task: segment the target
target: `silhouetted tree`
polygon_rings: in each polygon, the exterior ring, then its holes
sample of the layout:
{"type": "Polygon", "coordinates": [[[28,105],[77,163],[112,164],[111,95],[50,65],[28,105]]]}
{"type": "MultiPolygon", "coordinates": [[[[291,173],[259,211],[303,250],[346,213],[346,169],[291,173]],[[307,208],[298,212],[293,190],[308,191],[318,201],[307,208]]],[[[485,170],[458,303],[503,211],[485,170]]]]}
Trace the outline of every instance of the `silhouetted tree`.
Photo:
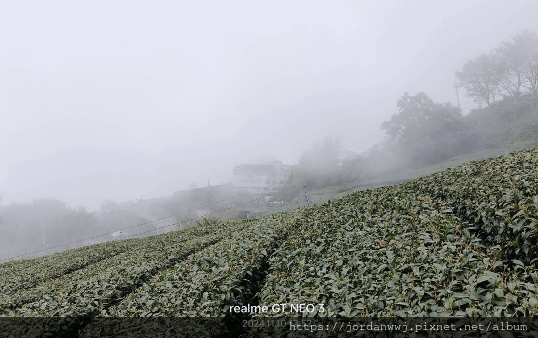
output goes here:
{"type": "Polygon", "coordinates": [[[453,106],[449,103],[441,104],[433,102],[425,93],[421,92],[412,97],[406,92],[397,104],[399,112],[393,115],[390,120],[382,123],[381,128],[386,132],[394,146],[404,153],[405,157],[410,161],[416,164],[425,164],[435,162],[451,155],[455,152],[464,130],[461,112],[459,108],[453,106]]]}
{"type": "Polygon", "coordinates": [[[296,175],[300,173],[304,176],[304,184],[308,186],[311,189],[324,187],[328,185],[331,177],[334,180],[338,175],[338,158],[342,149],[342,143],[339,137],[335,136],[325,136],[322,141],[316,143],[307,151],[303,152],[300,158],[296,175]]]}
{"type": "Polygon", "coordinates": [[[325,136],[322,141],[315,144],[307,151],[303,152],[299,161],[299,166],[305,169],[312,170],[319,170],[337,162],[338,156],[342,149],[342,143],[339,137],[333,136],[325,136]]]}
{"type": "Polygon", "coordinates": [[[100,211],[103,213],[108,213],[119,209],[119,207],[120,207],[118,203],[110,200],[104,200],[101,205],[100,207],[100,211]]]}
{"type": "Polygon", "coordinates": [[[527,57],[526,49],[522,40],[513,39],[512,41],[505,41],[496,50],[499,60],[499,69],[500,79],[499,83],[504,92],[507,96],[511,97],[514,103],[514,118],[517,118],[518,103],[523,91],[525,77],[524,75],[525,69],[524,65],[527,57]]]}
{"type": "Polygon", "coordinates": [[[489,107],[493,107],[494,103],[506,96],[511,98],[514,104],[514,115],[516,119],[521,97],[527,93],[531,98],[531,106],[534,111],[538,85],[538,34],[528,31],[524,31],[512,37],[510,41],[505,41],[498,47],[491,52],[483,54],[473,60],[468,61],[456,75],[459,81],[466,89],[468,96],[473,98],[476,102],[485,103],[489,107]]]}
{"type": "Polygon", "coordinates": [[[84,207],[70,208],[63,202],[53,198],[34,199],[32,203],[13,203],[2,208],[2,226],[0,226],[0,245],[3,249],[3,256],[13,256],[46,249],[47,251],[37,251],[34,255],[69,249],[75,246],[81,246],[82,242],[72,243],[84,239],[85,233],[94,226],[95,217],[86,211],[84,207]],[[53,250],[47,250],[57,246],[61,246],[53,250]]]}
{"type": "Polygon", "coordinates": [[[520,63],[521,63],[521,69],[523,85],[527,90],[531,97],[531,109],[534,111],[536,107],[536,102],[538,86],[538,34],[526,30],[521,33],[513,37],[511,43],[505,45],[505,48],[513,50],[511,53],[517,55],[520,63]]]}
{"type": "Polygon", "coordinates": [[[473,60],[468,61],[463,67],[461,71],[457,71],[456,75],[460,83],[466,90],[469,97],[473,98],[475,102],[487,104],[488,108],[492,106],[496,100],[501,94],[501,69],[499,57],[492,53],[487,53],[481,55],[473,60]]]}

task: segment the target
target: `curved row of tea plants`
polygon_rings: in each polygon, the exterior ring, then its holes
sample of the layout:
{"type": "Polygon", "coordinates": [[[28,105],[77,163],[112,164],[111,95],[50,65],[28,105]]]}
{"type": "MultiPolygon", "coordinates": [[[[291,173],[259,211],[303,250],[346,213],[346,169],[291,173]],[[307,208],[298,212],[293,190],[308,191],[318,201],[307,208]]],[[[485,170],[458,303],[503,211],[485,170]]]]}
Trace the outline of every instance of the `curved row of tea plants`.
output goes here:
{"type": "Polygon", "coordinates": [[[38,287],[20,291],[11,295],[1,295],[0,300],[0,315],[7,316],[91,316],[107,307],[112,303],[122,298],[140,285],[160,270],[168,267],[185,258],[189,255],[228,236],[232,233],[243,227],[245,222],[229,222],[217,226],[189,231],[179,231],[128,242],[132,245],[130,250],[51,281],[46,282],[38,287]],[[209,231],[209,235],[199,236],[209,231]]]}
{"type": "Polygon", "coordinates": [[[21,291],[12,296],[2,297],[0,304],[3,309],[2,315],[11,316],[39,317],[44,316],[92,315],[95,311],[104,308],[111,302],[122,297],[124,293],[128,293],[131,288],[135,288],[142,278],[147,278],[165,263],[169,252],[175,255],[188,254],[201,247],[211,244],[215,241],[215,236],[208,236],[186,242],[184,246],[158,249],[150,246],[147,251],[142,248],[136,253],[131,252],[121,254],[79,270],[73,273],[43,284],[36,288],[21,291]]]}
{"type": "Polygon", "coordinates": [[[196,316],[209,317],[222,316],[226,313],[225,304],[239,304],[248,288],[240,285],[243,280],[255,281],[255,276],[251,273],[262,265],[263,260],[267,258],[282,238],[290,231],[294,220],[289,220],[289,214],[268,217],[255,222],[253,227],[249,227],[218,243],[198,252],[167,270],[161,272],[119,303],[108,310],[107,314],[113,316],[196,316]]]}
{"type": "MultiPolygon", "coordinates": [[[[42,257],[14,261],[10,261],[0,264],[0,294],[5,295],[16,292],[20,290],[33,288],[44,282],[57,278],[83,268],[89,265],[114,256],[121,253],[136,250],[137,246],[144,245],[141,243],[151,242],[154,236],[144,239],[139,238],[108,242],[96,244],[62,252],[42,257]]],[[[200,223],[200,226],[189,228],[179,233],[175,232],[169,233],[163,237],[158,241],[166,240],[165,238],[170,238],[173,242],[184,241],[213,232],[216,225],[200,223]]]]}
{"type": "Polygon", "coordinates": [[[126,251],[130,249],[130,243],[128,239],[127,241],[118,241],[107,243],[102,243],[66,251],[42,257],[7,262],[0,264],[0,294],[9,294],[20,290],[34,287],[45,281],[60,277],[102,260],[109,258],[126,251]]]}
{"type": "Polygon", "coordinates": [[[405,184],[416,191],[426,192],[437,198],[444,199],[454,210],[457,215],[472,225],[473,231],[483,240],[485,245],[493,246],[500,245],[504,256],[509,259],[517,259],[528,264],[538,263],[538,149],[512,153],[507,156],[472,162],[450,169],[445,170],[405,184]]]}
{"type": "MultiPolygon", "coordinates": [[[[289,304],[307,304],[324,304],[324,313],[318,305],[313,313],[286,313],[292,316],[316,315],[353,317],[358,316],[493,316],[532,315],[538,312],[538,277],[531,267],[518,266],[511,270],[499,258],[499,248],[485,249],[478,238],[470,233],[445,204],[425,195],[416,195],[413,190],[397,186],[373,189],[353,194],[335,202],[309,209],[297,223],[302,228],[283,243],[274,257],[264,286],[260,294],[260,304],[289,304]]],[[[269,312],[258,316],[281,316],[282,313],[269,312]]]]}
{"type": "MultiPolygon", "coordinates": [[[[228,238],[202,250],[166,270],[162,271],[149,280],[119,303],[101,312],[100,316],[123,317],[223,317],[230,314],[229,306],[241,306],[247,303],[254,304],[255,293],[261,286],[265,273],[267,259],[283,237],[289,233],[293,226],[292,212],[268,217],[252,222],[252,226],[239,231],[228,238]]],[[[200,323],[197,328],[202,336],[221,331],[224,324],[220,321],[221,327],[216,327],[213,320],[207,328],[200,323]]],[[[125,323],[119,321],[117,328],[106,328],[117,334],[125,323]]],[[[98,329],[91,324],[83,330],[88,333],[98,329]]],[[[129,327],[130,334],[138,328],[129,327]]],[[[101,325],[97,319],[97,327],[101,325]]]]}

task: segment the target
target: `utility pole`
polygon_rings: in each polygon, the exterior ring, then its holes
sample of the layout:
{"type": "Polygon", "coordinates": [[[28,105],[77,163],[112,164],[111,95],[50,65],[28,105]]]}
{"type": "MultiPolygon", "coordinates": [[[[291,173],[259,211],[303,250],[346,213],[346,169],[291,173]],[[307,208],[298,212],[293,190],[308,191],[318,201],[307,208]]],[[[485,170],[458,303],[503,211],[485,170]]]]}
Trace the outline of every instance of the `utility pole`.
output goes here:
{"type": "Polygon", "coordinates": [[[44,253],[46,249],[45,246],[44,233],[44,229],[43,224],[44,223],[40,222],[42,235],[42,242],[44,253]]]}
{"type": "Polygon", "coordinates": [[[460,110],[461,111],[460,103],[459,98],[458,86],[455,78],[455,82],[454,84],[456,92],[457,97],[458,107],[460,110]]]}
{"type": "Polygon", "coordinates": [[[306,200],[308,206],[310,206],[310,202],[306,191],[306,185],[303,186],[304,189],[306,200]]]}

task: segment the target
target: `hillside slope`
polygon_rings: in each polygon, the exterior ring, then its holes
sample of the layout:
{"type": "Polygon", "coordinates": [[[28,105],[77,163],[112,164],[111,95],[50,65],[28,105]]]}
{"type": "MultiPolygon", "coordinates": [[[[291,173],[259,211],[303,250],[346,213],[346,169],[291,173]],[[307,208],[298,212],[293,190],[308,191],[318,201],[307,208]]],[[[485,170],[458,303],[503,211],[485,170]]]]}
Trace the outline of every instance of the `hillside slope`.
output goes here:
{"type": "MultiPolygon", "coordinates": [[[[232,328],[242,318],[278,317],[294,314],[274,311],[231,315],[230,306],[285,304],[315,304],[315,309],[298,315],[348,318],[359,316],[459,317],[464,316],[535,316],[538,311],[538,148],[480,161],[474,161],[402,184],[358,191],[334,201],[250,220],[212,224],[140,239],[109,243],[115,249],[93,246],[83,251],[70,251],[54,255],[54,261],[46,257],[0,264],[0,274],[4,281],[16,280],[27,287],[7,286],[0,297],[0,316],[31,317],[69,316],[74,322],[71,326],[56,326],[58,332],[78,330],[88,335],[103,325],[102,318],[159,316],[222,317],[220,324],[200,325],[200,337],[232,328]],[[93,248],[99,252],[85,264],[81,263],[93,248]]],[[[120,332],[122,323],[108,322],[110,332],[120,332]]],[[[32,328],[43,334],[43,328],[32,328]]]]}

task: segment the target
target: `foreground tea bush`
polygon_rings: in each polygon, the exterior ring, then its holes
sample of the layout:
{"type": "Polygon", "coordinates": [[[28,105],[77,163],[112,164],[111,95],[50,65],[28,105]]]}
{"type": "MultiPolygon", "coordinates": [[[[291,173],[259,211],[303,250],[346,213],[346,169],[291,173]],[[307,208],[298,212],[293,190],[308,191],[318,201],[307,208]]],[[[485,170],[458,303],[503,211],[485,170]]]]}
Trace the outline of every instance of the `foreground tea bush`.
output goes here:
{"type": "MultiPolygon", "coordinates": [[[[351,195],[339,201],[310,209],[297,223],[302,229],[283,243],[273,258],[266,283],[260,294],[261,304],[324,304],[324,313],[318,305],[313,313],[285,313],[292,316],[316,315],[321,316],[491,316],[534,315],[538,309],[538,277],[535,270],[520,263],[515,269],[509,269],[501,259],[499,247],[487,249],[481,243],[480,239],[470,233],[446,205],[425,195],[415,195],[413,191],[398,186],[365,191],[351,195]]],[[[280,316],[283,314],[270,312],[258,316],[280,316]]]]}
{"type": "Polygon", "coordinates": [[[538,263],[538,149],[534,149],[511,154],[507,156],[469,163],[455,168],[445,170],[405,184],[409,188],[431,194],[433,197],[445,200],[462,220],[469,222],[471,231],[484,241],[484,245],[493,246],[499,245],[505,258],[518,260],[528,264],[538,263]]]}

